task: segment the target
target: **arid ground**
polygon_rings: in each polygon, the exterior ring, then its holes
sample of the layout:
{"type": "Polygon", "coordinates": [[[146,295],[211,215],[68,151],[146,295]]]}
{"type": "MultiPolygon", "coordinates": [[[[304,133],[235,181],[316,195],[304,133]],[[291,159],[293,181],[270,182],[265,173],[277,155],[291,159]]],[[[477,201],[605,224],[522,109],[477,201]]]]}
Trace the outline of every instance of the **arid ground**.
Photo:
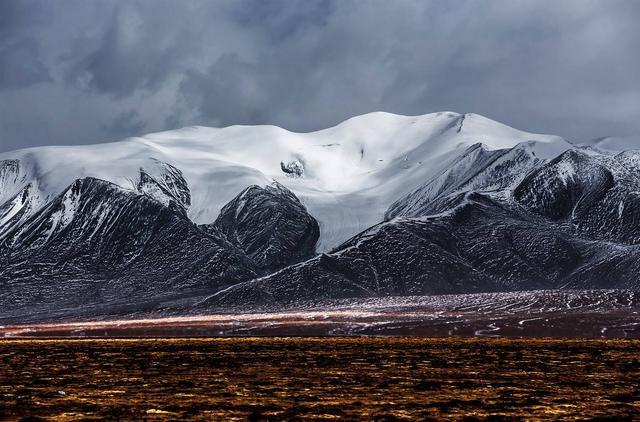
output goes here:
{"type": "Polygon", "coordinates": [[[192,314],[169,309],[148,313],[143,312],[96,316],[100,311],[89,309],[86,315],[73,318],[49,314],[36,314],[24,317],[0,318],[0,338],[141,338],[175,337],[326,336],[379,335],[432,337],[456,336],[554,338],[616,338],[640,339],[640,293],[632,291],[610,290],[565,290],[406,297],[356,298],[304,305],[292,308],[273,307],[225,310],[228,312],[192,314]]]}
{"type": "Polygon", "coordinates": [[[282,338],[66,340],[5,340],[0,342],[0,419],[5,420],[117,420],[332,420],[398,420],[460,418],[499,420],[504,417],[566,419],[608,417],[619,420],[640,418],[640,340],[571,340],[428,338],[406,337],[333,337],[311,338],[282,338]]]}

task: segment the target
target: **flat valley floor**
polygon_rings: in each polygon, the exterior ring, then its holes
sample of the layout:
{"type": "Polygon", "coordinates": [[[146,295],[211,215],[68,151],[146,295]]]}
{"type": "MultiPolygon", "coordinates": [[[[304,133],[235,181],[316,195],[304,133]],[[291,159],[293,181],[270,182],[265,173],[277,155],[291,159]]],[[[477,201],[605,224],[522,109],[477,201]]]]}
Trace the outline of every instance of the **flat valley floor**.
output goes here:
{"type": "Polygon", "coordinates": [[[640,340],[554,340],[532,339],[381,337],[291,337],[283,338],[29,340],[0,340],[0,420],[337,420],[416,420],[433,419],[500,420],[506,418],[570,420],[597,418],[620,420],[640,418],[640,340]]]}

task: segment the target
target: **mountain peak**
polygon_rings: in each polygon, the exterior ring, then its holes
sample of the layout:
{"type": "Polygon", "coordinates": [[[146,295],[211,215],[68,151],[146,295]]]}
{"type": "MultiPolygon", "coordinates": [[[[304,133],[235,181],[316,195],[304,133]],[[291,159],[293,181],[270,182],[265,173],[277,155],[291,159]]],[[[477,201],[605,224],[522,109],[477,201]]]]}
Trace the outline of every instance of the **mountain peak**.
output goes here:
{"type": "MultiPolygon", "coordinates": [[[[542,159],[570,146],[559,137],[522,132],[477,114],[446,111],[415,116],[406,116],[379,111],[351,118],[335,126],[314,132],[296,133],[274,126],[232,126],[224,128],[190,127],[151,134],[114,143],[82,146],[32,148],[0,154],[0,159],[20,164],[21,177],[8,183],[13,196],[31,182],[45,203],[53,199],[75,180],[84,177],[95,177],[128,189],[144,191],[162,201],[176,200],[195,224],[210,224],[217,218],[222,207],[249,185],[263,186],[275,180],[293,192],[326,229],[321,234],[317,248],[324,250],[331,248],[381,219],[391,203],[414,190],[425,181],[441,173],[470,146],[481,143],[488,150],[509,149],[525,141],[550,146],[550,153],[540,153],[542,159]],[[141,168],[147,175],[142,187],[138,186],[141,168]]],[[[547,147],[535,146],[536,153],[547,147]]]]}

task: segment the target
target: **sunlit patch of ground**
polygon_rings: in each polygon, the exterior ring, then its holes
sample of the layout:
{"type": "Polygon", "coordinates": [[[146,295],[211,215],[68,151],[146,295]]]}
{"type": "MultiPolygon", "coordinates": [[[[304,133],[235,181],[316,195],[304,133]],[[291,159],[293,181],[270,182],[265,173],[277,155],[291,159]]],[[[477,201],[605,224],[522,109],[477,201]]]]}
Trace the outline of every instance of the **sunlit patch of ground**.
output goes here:
{"type": "Polygon", "coordinates": [[[622,340],[574,340],[422,338],[396,337],[326,337],[322,338],[272,338],[101,340],[8,340],[0,342],[0,419],[18,419],[29,416],[59,420],[201,420],[364,419],[405,420],[470,416],[480,418],[503,416],[529,418],[580,418],[607,416],[619,419],[640,417],[640,341],[622,340]]]}

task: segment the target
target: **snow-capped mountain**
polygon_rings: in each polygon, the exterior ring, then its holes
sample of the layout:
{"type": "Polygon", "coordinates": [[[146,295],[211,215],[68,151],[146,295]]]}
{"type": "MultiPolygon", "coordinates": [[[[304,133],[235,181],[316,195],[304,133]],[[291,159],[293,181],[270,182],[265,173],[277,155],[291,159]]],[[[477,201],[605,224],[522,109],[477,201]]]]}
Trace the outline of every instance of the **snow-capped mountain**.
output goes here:
{"type": "MultiPolygon", "coordinates": [[[[165,163],[180,170],[190,190],[189,219],[198,224],[210,224],[217,218],[222,207],[250,185],[264,186],[275,180],[294,192],[320,224],[319,252],[329,250],[365,229],[381,221],[391,203],[449,169],[470,146],[481,143],[487,149],[508,149],[524,142],[542,158],[551,158],[571,146],[557,136],[537,135],[519,131],[477,115],[445,112],[412,117],[381,113],[373,113],[352,118],[335,127],[311,133],[295,133],[273,126],[236,126],[221,128],[192,127],[127,139],[116,143],[82,146],[32,148],[0,154],[0,162],[5,162],[6,171],[0,170],[0,203],[4,203],[30,183],[44,205],[80,177],[91,177],[108,181],[128,189],[137,189],[141,168],[152,175],[163,174],[157,163],[165,163]],[[299,174],[285,170],[289,167],[299,168],[299,174]]],[[[38,211],[33,206],[28,213],[38,211]]]]}
{"type": "Polygon", "coordinates": [[[375,113],[352,118],[335,127],[311,133],[293,133],[274,126],[190,127],[112,143],[86,146],[33,148],[0,154],[0,300],[4,317],[29,312],[78,314],[80,308],[96,313],[128,312],[172,306],[210,311],[221,307],[268,303],[281,304],[351,297],[460,293],[563,288],[640,288],[637,278],[640,234],[640,153],[574,145],[556,136],[525,133],[478,115],[442,112],[417,117],[375,113]]]}

